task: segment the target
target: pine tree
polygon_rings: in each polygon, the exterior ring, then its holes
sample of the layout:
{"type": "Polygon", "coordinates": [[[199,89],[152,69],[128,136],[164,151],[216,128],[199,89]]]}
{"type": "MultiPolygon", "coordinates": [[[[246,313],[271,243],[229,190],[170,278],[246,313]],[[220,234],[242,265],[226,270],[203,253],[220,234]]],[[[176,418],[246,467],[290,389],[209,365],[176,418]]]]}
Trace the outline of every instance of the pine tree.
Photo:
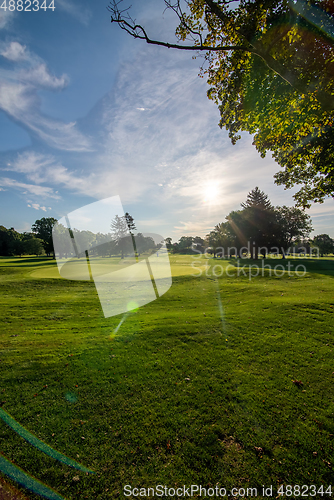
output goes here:
{"type": "Polygon", "coordinates": [[[242,208],[254,208],[252,207],[258,208],[264,210],[270,210],[274,209],[267,195],[257,187],[248,193],[246,202],[241,204],[242,208]]]}
{"type": "Polygon", "coordinates": [[[133,245],[135,252],[135,256],[137,263],[138,261],[138,259],[139,253],[137,252],[136,243],[133,230],[136,230],[134,219],[128,212],[126,212],[124,217],[131,236],[133,245]]]}
{"type": "MultiPolygon", "coordinates": [[[[267,195],[257,187],[248,193],[246,202],[241,204],[243,211],[241,211],[244,226],[242,229],[243,236],[247,239],[252,247],[252,251],[251,252],[253,259],[258,259],[259,247],[267,247],[273,243],[273,235],[276,218],[274,209],[267,195]]],[[[265,256],[265,249],[263,254],[265,256]]]]}
{"type": "Polygon", "coordinates": [[[121,259],[124,259],[124,249],[126,241],[125,240],[128,235],[129,235],[129,231],[127,223],[125,216],[121,216],[116,215],[114,219],[111,222],[110,228],[112,233],[113,239],[118,247],[120,248],[121,252],[121,259]]]}
{"type": "Polygon", "coordinates": [[[130,233],[133,237],[133,231],[137,229],[136,228],[133,217],[127,212],[125,214],[126,225],[127,224],[130,233]]]}

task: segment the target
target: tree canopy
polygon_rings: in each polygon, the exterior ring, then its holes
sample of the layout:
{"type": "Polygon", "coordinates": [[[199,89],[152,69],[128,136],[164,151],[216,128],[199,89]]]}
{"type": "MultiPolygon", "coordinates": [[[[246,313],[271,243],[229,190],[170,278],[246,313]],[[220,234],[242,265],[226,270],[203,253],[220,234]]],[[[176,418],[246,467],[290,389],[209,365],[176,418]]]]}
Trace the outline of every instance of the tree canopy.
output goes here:
{"type": "Polygon", "coordinates": [[[51,217],[47,218],[43,217],[42,219],[36,220],[32,227],[32,232],[41,240],[45,251],[47,255],[53,254],[54,258],[54,248],[53,243],[52,232],[53,226],[57,223],[57,219],[51,217]]]}
{"type": "Polygon", "coordinates": [[[325,234],[320,234],[322,235],[318,235],[314,238],[313,243],[319,250],[320,256],[327,255],[334,252],[334,241],[329,235],[325,234]]]}
{"type": "Polygon", "coordinates": [[[279,250],[284,256],[291,244],[309,236],[312,229],[310,216],[300,209],[295,207],[273,207],[267,195],[257,187],[248,194],[246,202],[241,204],[242,210],[232,211],[226,218],[226,222],[219,223],[207,237],[208,244],[213,250],[214,254],[224,251],[224,255],[231,255],[233,247],[233,253],[241,255],[243,251],[250,254],[256,260],[261,252],[264,256],[274,248],[279,250]]]}
{"type": "Polygon", "coordinates": [[[323,202],[325,197],[334,195],[334,135],[333,128],[334,96],[334,6],[332,0],[242,0],[235,2],[228,0],[164,0],[166,7],[174,11],[179,21],[176,33],[180,43],[174,43],[152,40],[143,27],[132,20],[128,9],[120,10],[121,1],[114,0],[110,5],[111,21],[117,23],[133,37],[144,39],[148,43],[188,50],[204,52],[206,64],[202,66],[202,74],[207,74],[209,86],[208,95],[219,107],[221,118],[219,125],[226,128],[233,144],[240,138],[239,131],[247,131],[253,135],[253,143],[263,158],[268,151],[283,169],[275,175],[275,182],[289,188],[296,184],[302,186],[294,196],[298,204],[304,207],[309,206],[311,201],[323,202]]]}
{"type": "Polygon", "coordinates": [[[8,229],[1,225],[0,226],[0,255],[5,256],[20,255],[18,256],[27,255],[40,255],[44,252],[44,248],[43,241],[36,237],[35,233],[20,233],[13,228],[8,229]]]}

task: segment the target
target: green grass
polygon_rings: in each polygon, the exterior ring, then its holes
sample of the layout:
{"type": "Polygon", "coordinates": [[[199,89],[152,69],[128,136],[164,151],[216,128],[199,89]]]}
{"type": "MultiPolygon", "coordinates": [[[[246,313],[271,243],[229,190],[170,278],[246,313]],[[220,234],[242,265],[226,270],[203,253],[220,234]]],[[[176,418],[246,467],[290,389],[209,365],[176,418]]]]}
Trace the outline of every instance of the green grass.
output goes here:
{"type": "MultiPolygon", "coordinates": [[[[277,265],[302,264],[308,269],[304,278],[287,272],[281,277],[271,276],[268,269],[249,281],[249,261],[240,261],[246,276],[236,268],[237,262],[176,255],[171,257],[173,285],[165,295],[128,316],[115,334],[122,316],[104,318],[93,282],[61,280],[54,261],[42,258],[0,259],[1,317],[0,341],[1,405],[20,424],[56,450],[94,470],[94,476],[79,472],[42,454],[0,420],[1,452],[5,457],[68,499],[97,499],[124,498],[124,485],[147,488],[159,484],[171,487],[196,484],[226,487],[255,487],[262,491],[262,485],[295,484],[330,485],[333,475],[334,396],[334,351],[334,259],[265,260],[265,264],[277,265]],[[213,276],[212,265],[223,265],[215,270],[221,277],[213,276]],[[201,273],[190,265],[192,260],[200,266],[201,273]]],[[[38,496],[25,492],[32,500],[38,496]]]]}

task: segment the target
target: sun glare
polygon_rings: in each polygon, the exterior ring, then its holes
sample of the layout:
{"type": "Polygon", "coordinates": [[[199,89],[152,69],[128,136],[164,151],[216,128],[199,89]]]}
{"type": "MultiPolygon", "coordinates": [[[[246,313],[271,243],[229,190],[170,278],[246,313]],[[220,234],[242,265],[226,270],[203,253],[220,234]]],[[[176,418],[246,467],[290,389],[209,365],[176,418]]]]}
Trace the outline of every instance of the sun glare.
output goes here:
{"type": "Polygon", "coordinates": [[[205,185],[203,194],[204,196],[204,202],[210,203],[211,202],[215,201],[218,197],[219,193],[219,189],[216,183],[212,182],[209,182],[211,183],[205,185]]]}

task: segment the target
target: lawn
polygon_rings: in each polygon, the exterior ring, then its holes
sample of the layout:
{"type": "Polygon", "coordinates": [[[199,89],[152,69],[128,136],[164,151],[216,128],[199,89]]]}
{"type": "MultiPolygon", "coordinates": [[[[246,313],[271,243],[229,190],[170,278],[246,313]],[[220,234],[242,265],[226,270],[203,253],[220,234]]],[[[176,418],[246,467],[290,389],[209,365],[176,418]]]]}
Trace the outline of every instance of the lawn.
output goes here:
{"type": "MultiPolygon", "coordinates": [[[[270,260],[264,262],[268,267],[256,275],[255,262],[172,255],[173,285],[165,295],[130,314],[104,318],[93,282],[65,280],[59,276],[55,262],[45,258],[0,258],[1,314],[0,338],[1,408],[28,432],[63,455],[95,473],[76,469],[41,451],[36,443],[28,441],[2,419],[0,423],[1,456],[17,466],[65,499],[102,499],[137,498],[130,488],[168,487],[160,498],[184,498],[171,490],[200,484],[203,488],[226,488],[226,498],[252,498],[257,488],[257,498],[266,498],[261,489],[272,485],[272,498],[277,497],[280,485],[288,498],[299,498],[302,492],[314,498],[327,498],[333,475],[334,400],[333,395],[334,369],[334,258],[270,260]],[[286,485],[307,485],[303,489],[285,490],[286,485]],[[307,274],[295,273],[296,265],[305,266],[307,274]],[[284,267],[276,275],[269,270],[278,264],[284,267]],[[231,494],[232,488],[240,489],[239,496],[231,494]]],[[[194,490],[193,498],[210,498],[211,490],[206,495],[194,490]]],[[[29,499],[41,498],[20,486],[29,499]]]]}

